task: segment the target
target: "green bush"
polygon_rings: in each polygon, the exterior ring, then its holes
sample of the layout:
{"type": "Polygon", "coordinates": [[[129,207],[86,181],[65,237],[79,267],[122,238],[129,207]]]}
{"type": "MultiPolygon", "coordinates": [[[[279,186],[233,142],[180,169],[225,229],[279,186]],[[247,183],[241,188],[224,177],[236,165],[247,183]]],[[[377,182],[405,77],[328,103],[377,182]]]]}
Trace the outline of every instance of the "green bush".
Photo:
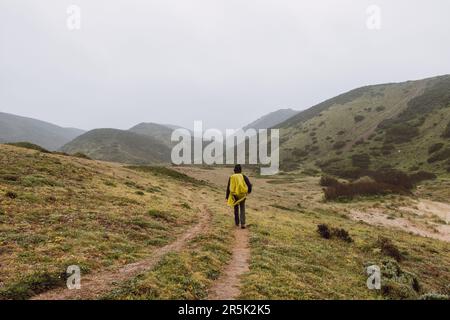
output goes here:
{"type": "Polygon", "coordinates": [[[391,299],[414,299],[418,298],[418,294],[420,291],[420,285],[416,275],[412,273],[402,270],[400,266],[397,261],[388,259],[383,261],[381,265],[381,269],[382,283],[381,291],[384,296],[391,299]]]}

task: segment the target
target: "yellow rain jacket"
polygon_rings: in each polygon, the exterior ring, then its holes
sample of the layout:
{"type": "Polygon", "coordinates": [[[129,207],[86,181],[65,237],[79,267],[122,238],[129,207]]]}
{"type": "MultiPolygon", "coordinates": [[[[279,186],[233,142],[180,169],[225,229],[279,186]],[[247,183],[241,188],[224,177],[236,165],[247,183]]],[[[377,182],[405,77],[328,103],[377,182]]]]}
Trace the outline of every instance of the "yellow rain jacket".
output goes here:
{"type": "Polygon", "coordinates": [[[244,179],[244,178],[243,174],[233,174],[230,178],[230,193],[228,198],[228,202],[227,202],[229,206],[233,207],[241,202],[246,199],[246,198],[248,194],[248,187],[244,179]]]}

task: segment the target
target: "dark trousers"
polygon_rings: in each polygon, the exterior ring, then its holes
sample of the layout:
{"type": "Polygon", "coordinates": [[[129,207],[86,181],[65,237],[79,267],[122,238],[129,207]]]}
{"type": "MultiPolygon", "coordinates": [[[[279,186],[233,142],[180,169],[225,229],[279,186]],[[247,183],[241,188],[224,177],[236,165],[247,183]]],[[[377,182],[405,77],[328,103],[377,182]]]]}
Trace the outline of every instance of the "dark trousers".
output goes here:
{"type": "Polygon", "coordinates": [[[246,222],[245,217],[245,200],[244,200],[238,204],[234,206],[234,208],[235,224],[237,225],[241,224],[242,226],[245,225],[246,222]]]}

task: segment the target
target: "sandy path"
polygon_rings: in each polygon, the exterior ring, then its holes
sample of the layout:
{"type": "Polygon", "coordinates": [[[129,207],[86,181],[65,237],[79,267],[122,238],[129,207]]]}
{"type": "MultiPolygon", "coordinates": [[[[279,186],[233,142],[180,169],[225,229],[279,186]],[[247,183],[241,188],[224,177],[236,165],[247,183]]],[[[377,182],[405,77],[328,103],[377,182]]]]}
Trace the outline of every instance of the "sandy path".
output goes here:
{"type": "Polygon", "coordinates": [[[233,247],[232,258],[229,264],[225,268],[222,275],[213,285],[209,291],[208,299],[213,300],[235,300],[240,294],[240,278],[244,273],[249,271],[250,248],[249,247],[249,234],[248,229],[240,229],[236,228],[235,235],[235,242],[233,247]]]}
{"type": "Polygon", "coordinates": [[[210,212],[204,207],[199,216],[200,222],[193,226],[173,242],[154,251],[148,258],[138,262],[126,265],[118,270],[109,270],[102,272],[97,272],[94,274],[89,274],[81,277],[81,289],[77,290],[69,290],[66,288],[59,288],[43,293],[32,298],[32,300],[58,300],[81,299],[97,299],[114,289],[115,286],[145,271],[151,270],[167,253],[180,251],[185,246],[187,242],[206,230],[209,221],[211,217],[210,212]]]}

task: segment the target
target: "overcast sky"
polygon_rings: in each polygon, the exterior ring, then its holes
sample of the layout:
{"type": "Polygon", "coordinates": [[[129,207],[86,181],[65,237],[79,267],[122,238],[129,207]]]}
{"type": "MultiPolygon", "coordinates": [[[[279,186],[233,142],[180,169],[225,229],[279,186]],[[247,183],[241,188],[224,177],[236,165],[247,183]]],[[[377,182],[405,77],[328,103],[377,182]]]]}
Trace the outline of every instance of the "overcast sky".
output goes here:
{"type": "Polygon", "coordinates": [[[238,128],[269,112],[282,108],[304,109],[338,94],[363,85],[417,79],[450,73],[450,0],[338,0],[99,0],[0,0],[0,111],[32,117],[62,125],[90,129],[98,127],[128,128],[142,121],[176,124],[192,128],[193,120],[204,120],[206,127],[238,128]],[[73,3],[81,8],[81,30],[70,30],[67,26],[67,9],[73,3]],[[381,29],[369,29],[367,7],[374,4],[381,8],[381,29]]]}

